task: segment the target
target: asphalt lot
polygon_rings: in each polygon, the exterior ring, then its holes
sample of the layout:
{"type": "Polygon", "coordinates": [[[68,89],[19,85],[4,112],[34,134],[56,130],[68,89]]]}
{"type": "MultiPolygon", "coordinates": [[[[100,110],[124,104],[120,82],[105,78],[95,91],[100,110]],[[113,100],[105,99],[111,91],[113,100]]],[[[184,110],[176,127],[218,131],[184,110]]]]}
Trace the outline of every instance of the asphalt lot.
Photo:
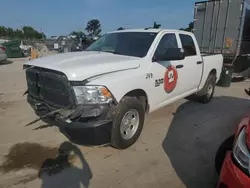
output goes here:
{"type": "Polygon", "coordinates": [[[67,138],[59,131],[57,127],[51,126],[43,122],[39,122],[31,126],[25,127],[25,125],[36,118],[33,112],[22,95],[26,89],[25,76],[22,67],[23,60],[12,62],[0,65],[0,124],[1,128],[0,135],[0,187],[27,188],[41,187],[45,188],[54,187],[76,187],[119,188],[146,187],[163,188],[167,187],[176,188],[201,188],[210,188],[215,187],[217,178],[214,168],[214,161],[215,153],[220,143],[234,132],[234,128],[242,116],[249,111],[250,104],[244,89],[249,87],[249,81],[234,83],[230,88],[216,88],[216,95],[213,101],[206,105],[190,101],[184,99],[155,112],[147,117],[143,132],[138,142],[127,150],[123,151],[107,147],[86,147],[69,143],[67,138]],[[66,148],[71,152],[69,159],[56,157],[59,148],[66,148]],[[48,175],[44,175],[43,171],[49,171],[48,175]]]}

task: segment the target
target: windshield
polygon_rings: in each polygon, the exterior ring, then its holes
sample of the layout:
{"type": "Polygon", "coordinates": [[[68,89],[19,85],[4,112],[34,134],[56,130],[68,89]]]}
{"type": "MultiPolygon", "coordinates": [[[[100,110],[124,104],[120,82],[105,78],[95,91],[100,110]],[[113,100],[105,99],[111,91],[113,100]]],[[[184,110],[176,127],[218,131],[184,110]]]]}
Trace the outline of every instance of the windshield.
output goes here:
{"type": "Polygon", "coordinates": [[[116,54],[125,55],[129,56],[142,57],[146,56],[147,53],[157,33],[143,32],[123,32],[119,33],[112,33],[105,35],[96,41],[85,50],[88,51],[97,51],[108,52],[116,54]]]}

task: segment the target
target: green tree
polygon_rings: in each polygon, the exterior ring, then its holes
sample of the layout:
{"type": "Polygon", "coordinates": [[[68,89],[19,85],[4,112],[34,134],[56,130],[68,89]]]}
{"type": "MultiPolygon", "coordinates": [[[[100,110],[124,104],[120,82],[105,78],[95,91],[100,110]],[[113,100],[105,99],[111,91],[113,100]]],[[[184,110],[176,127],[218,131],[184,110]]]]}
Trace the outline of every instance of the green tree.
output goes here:
{"type": "Polygon", "coordinates": [[[23,39],[24,35],[22,30],[16,29],[14,32],[14,36],[18,38],[23,39]]]}
{"type": "Polygon", "coordinates": [[[98,36],[99,36],[99,35],[101,32],[101,24],[99,20],[97,19],[93,19],[89,21],[88,21],[87,25],[85,29],[89,34],[92,38],[98,36]]]}
{"type": "Polygon", "coordinates": [[[6,27],[2,26],[0,26],[0,36],[7,36],[6,27]]]}
{"type": "Polygon", "coordinates": [[[155,29],[159,29],[161,26],[161,24],[157,24],[155,21],[153,27],[155,29]]]}
{"type": "Polygon", "coordinates": [[[32,28],[33,27],[28,26],[24,26],[23,29],[24,37],[27,39],[45,39],[46,37],[44,33],[41,33],[32,28]]]}
{"type": "Polygon", "coordinates": [[[78,39],[83,38],[87,35],[82,31],[74,31],[70,33],[72,34],[70,35],[75,35],[78,39]]]}
{"type": "Polygon", "coordinates": [[[44,39],[45,41],[46,37],[45,33],[41,32],[42,39],[44,39]]]}
{"type": "Polygon", "coordinates": [[[86,34],[82,31],[74,31],[70,33],[72,34],[70,35],[75,35],[76,36],[76,40],[81,43],[83,42],[86,37],[86,34]]]}
{"type": "Polygon", "coordinates": [[[192,32],[192,31],[194,27],[194,22],[190,22],[188,27],[186,28],[180,28],[180,30],[191,32],[192,32]]]}
{"type": "Polygon", "coordinates": [[[12,28],[8,27],[6,30],[7,36],[12,37],[14,37],[14,32],[12,28]]]}
{"type": "Polygon", "coordinates": [[[153,24],[153,27],[148,27],[144,29],[159,29],[161,26],[161,24],[157,24],[155,21],[153,24]]]}
{"type": "Polygon", "coordinates": [[[4,26],[0,26],[0,36],[2,36],[12,38],[17,38],[24,39],[22,38],[29,39],[45,39],[46,37],[44,33],[36,31],[36,30],[29,26],[25,26],[21,29],[23,30],[17,29],[13,30],[15,29],[9,27],[7,28],[4,26]]]}
{"type": "Polygon", "coordinates": [[[29,26],[25,26],[21,29],[23,29],[24,37],[28,39],[33,39],[37,37],[35,30],[33,28],[29,26]]]}

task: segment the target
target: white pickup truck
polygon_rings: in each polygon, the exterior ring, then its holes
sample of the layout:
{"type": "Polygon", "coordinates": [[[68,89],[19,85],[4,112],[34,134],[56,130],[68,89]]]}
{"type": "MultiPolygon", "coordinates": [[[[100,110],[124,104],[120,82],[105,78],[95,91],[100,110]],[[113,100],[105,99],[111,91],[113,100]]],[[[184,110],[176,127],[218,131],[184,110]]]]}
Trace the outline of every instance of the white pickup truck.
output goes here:
{"type": "Polygon", "coordinates": [[[82,52],[67,53],[50,56],[28,62],[25,65],[28,90],[27,100],[38,115],[42,118],[50,117],[59,122],[59,126],[71,140],[85,144],[97,144],[110,143],[114,148],[124,149],[130,146],[138,139],[143,127],[145,115],[169,104],[179,99],[192,95],[196,96],[199,101],[207,104],[212,99],[216,83],[220,77],[223,59],[222,55],[201,55],[194,35],[188,32],[173,30],[138,29],[136,30],[125,30],[112,32],[103,36],[82,52]]]}

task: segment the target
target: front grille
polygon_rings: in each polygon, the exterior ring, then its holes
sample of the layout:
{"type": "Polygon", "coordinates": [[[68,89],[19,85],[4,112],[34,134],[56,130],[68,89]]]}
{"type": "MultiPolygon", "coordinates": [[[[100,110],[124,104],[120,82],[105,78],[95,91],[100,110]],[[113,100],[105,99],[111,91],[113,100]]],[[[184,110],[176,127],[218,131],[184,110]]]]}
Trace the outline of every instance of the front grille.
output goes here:
{"type": "Polygon", "coordinates": [[[36,99],[43,101],[55,107],[61,108],[62,107],[70,107],[74,104],[74,100],[72,90],[69,84],[69,82],[67,78],[63,73],[55,71],[42,68],[34,67],[32,68],[28,68],[26,71],[26,76],[28,88],[28,91],[29,95],[30,95],[36,99]]]}

